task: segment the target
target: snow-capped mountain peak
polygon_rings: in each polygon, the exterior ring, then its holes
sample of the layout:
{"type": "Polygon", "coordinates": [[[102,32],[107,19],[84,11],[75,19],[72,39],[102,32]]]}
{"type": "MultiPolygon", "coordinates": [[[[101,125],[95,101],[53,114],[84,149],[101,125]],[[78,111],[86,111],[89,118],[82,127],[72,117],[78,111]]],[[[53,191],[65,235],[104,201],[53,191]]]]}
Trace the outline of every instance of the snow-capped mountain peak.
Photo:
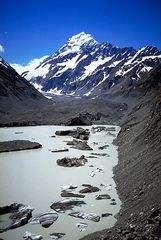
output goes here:
{"type": "Polygon", "coordinates": [[[81,46],[82,45],[85,43],[93,41],[95,43],[97,43],[91,35],[92,34],[87,34],[83,32],[80,33],[76,35],[75,35],[69,39],[67,43],[69,44],[67,45],[72,45],[70,46],[76,45],[76,44],[81,46]]]}
{"type": "Polygon", "coordinates": [[[74,53],[77,52],[75,53],[81,52],[82,49],[86,47],[91,47],[96,45],[97,43],[97,41],[89,34],[87,34],[83,32],[82,32],[78,34],[73,36],[74,37],[69,38],[69,39],[63,47],[58,51],[60,55],[60,52],[62,56],[64,56],[70,53],[74,53]]]}
{"type": "MultiPolygon", "coordinates": [[[[47,57],[31,62],[24,70],[22,74],[25,78],[32,82],[33,85],[38,89],[49,94],[65,94],[75,96],[96,96],[103,93],[108,93],[116,91],[125,87],[133,86],[135,80],[137,81],[155,67],[161,63],[161,52],[155,47],[151,46],[147,46],[138,50],[138,51],[131,47],[120,48],[110,43],[97,43],[91,35],[82,32],[72,37],[55,53],[47,57]]],[[[14,67],[18,70],[17,66],[11,65],[14,67]]]]}

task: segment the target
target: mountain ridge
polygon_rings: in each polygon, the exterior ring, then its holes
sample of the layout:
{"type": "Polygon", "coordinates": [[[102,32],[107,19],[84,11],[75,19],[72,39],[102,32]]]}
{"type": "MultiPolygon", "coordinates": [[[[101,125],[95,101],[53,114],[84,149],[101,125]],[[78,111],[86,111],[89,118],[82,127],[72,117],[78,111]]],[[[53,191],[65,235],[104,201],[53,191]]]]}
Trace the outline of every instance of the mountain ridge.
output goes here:
{"type": "Polygon", "coordinates": [[[0,114],[6,114],[20,112],[24,112],[28,110],[35,109],[37,109],[37,107],[43,107],[48,105],[49,100],[45,98],[42,94],[31,85],[30,82],[25,79],[21,76],[7,63],[0,57],[0,114]]]}
{"type": "MultiPolygon", "coordinates": [[[[104,93],[106,93],[110,95],[119,93],[130,87],[136,81],[155,67],[161,63],[161,52],[155,47],[151,46],[147,46],[140,49],[138,51],[131,47],[120,48],[110,43],[99,43],[89,34],[83,32],[70,38],[58,51],[51,55],[40,59],[35,67],[27,70],[22,73],[22,76],[29,80],[39,91],[45,92],[45,94],[50,95],[57,94],[55,95],[87,96],[91,96],[95,97],[104,93]]],[[[12,65],[17,70],[16,66],[12,65]]]]}

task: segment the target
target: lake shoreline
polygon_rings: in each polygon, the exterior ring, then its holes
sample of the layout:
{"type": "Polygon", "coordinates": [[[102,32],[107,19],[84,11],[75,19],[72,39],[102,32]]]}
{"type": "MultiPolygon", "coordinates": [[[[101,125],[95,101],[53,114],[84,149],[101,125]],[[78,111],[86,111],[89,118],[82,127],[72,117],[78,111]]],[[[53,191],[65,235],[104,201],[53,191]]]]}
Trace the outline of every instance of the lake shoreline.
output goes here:
{"type": "MultiPolygon", "coordinates": [[[[65,239],[70,239],[74,237],[78,239],[88,233],[92,233],[93,229],[100,230],[106,226],[113,226],[116,220],[113,216],[120,210],[120,201],[116,192],[115,185],[113,178],[112,168],[116,165],[118,158],[117,148],[112,143],[119,130],[118,126],[85,126],[84,129],[90,129],[90,136],[89,130],[85,130],[71,126],[46,126],[11,128],[1,128],[0,131],[3,141],[17,139],[28,140],[30,139],[41,144],[43,148],[27,151],[15,151],[8,153],[2,153],[0,161],[1,165],[1,176],[0,185],[3,193],[1,199],[1,205],[5,206],[14,202],[28,204],[34,208],[33,217],[37,217],[40,213],[44,213],[52,206],[59,215],[58,221],[55,222],[53,227],[49,228],[49,234],[52,231],[62,232],[62,222],[66,222],[67,226],[64,230],[66,234],[65,239]],[[78,148],[69,145],[68,151],[54,151],[54,149],[64,149],[68,143],[75,140],[81,142],[81,138],[89,140],[82,140],[82,143],[88,143],[90,148],[78,148]],[[86,231],[81,232],[76,228],[83,217],[86,224],[86,231]],[[63,196],[65,199],[70,197],[76,199],[69,202],[61,202],[63,196]],[[13,177],[15,181],[9,181],[8,175],[13,177]],[[65,164],[58,164],[60,158],[65,164]],[[78,197],[84,198],[79,201],[77,199],[78,197]],[[72,211],[78,211],[77,215],[72,211]],[[21,175],[21,181],[18,180],[21,175]],[[41,190],[38,189],[41,184],[41,190]],[[70,232],[71,227],[74,229],[70,232]],[[55,204],[51,204],[54,200],[55,204]],[[63,209],[59,210],[60,206],[63,209]],[[64,211],[67,213],[60,213],[64,211]]],[[[2,237],[9,239],[11,234],[17,239],[21,237],[25,231],[31,231],[31,226],[27,224],[21,230],[20,228],[3,233],[2,237]],[[17,230],[17,234],[23,232],[19,235],[15,235],[17,230]]],[[[46,240],[45,232],[40,228],[37,233],[43,235],[46,240]]]]}
{"type": "Polygon", "coordinates": [[[160,137],[161,125],[161,119],[158,112],[161,112],[161,99],[153,95],[152,99],[148,99],[143,103],[136,106],[131,112],[121,126],[121,130],[118,135],[116,140],[114,142],[118,147],[119,159],[118,163],[114,168],[114,179],[116,183],[116,188],[122,203],[120,212],[117,215],[117,221],[114,227],[98,232],[96,232],[80,239],[83,240],[102,240],[109,239],[113,240],[116,239],[120,240],[125,239],[159,239],[161,235],[161,229],[160,225],[161,221],[161,216],[160,203],[161,193],[158,188],[161,178],[160,172],[161,170],[161,164],[160,160],[161,156],[161,149],[159,143],[161,139],[160,137]]]}

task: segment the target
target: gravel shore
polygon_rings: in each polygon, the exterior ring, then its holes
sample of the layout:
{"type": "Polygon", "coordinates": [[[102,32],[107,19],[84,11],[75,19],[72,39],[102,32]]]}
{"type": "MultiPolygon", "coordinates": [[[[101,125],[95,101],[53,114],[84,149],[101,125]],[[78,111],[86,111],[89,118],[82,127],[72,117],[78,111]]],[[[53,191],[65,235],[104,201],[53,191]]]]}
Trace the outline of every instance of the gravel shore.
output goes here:
{"type": "Polygon", "coordinates": [[[149,97],[140,104],[135,107],[128,116],[122,125],[121,130],[115,142],[116,145],[118,145],[119,159],[118,165],[114,169],[114,178],[117,186],[117,190],[122,203],[121,209],[117,216],[117,222],[113,228],[94,233],[82,238],[82,240],[93,240],[118,239],[131,240],[136,239],[159,240],[161,236],[161,201],[160,203],[161,195],[160,185],[161,179],[161,103],[161,97],[155,91],[149,99],[149,97]]]}

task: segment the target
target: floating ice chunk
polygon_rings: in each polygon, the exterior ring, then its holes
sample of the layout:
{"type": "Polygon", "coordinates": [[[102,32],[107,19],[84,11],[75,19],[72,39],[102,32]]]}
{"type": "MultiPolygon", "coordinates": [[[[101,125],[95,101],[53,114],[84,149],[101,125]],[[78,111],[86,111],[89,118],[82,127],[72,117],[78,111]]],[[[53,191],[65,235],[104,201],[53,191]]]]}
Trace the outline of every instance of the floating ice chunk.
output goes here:
{"type": "Polygon", "coordinates": [[[78,218],[90,220],[95,222],[99,222],[100,220],[100,216],[99,216],[95,213],[88,213],[90,214],[86,213],[84,213],[77,211],[79,212],[72,212],[68,214],[68,215],[78,218]]]}
{"type": "Polygon", "coordinates": [[[30,224],[40,224],[43,226],[41,227],[47,228],[51,226],[58,218],[58,214],[57,213],[49,212],[45,212],[36,217],[33,217],[30,222],[30,224]]]}
{"type": "Polygon", "coordinates": [[[104,183],[99,185],[104,188],[108,191],[111,191],[112,189],[112,185],[110,184],[106,184],[104,183]]]}
{"type": "Polygon", "coordinates": [[[94,177],[96,175],[94,171],[92,171],[89,175],[89,176],[94,177]]]}
{"type": "Polygon", "coordinates": [[[72,184],[68,184],[70,185],[65,185],[61,186],[61,188],[66,190],[67,189],[72,189],[70,190],[75,189],[79,186],[72,184]]]}
{"type": "Polygon", "coordinates": [[[98,172],[104,173],[104,170],[101,168],[97,168],[95,172],[97,173],[98,172]]]}
{"type": "Polygon", "coordinates": [[[52,239],[56,240],[65,236],[67,234],[63,233],[53,233],[49,235],[51,239],[52,239]]]}
{"type": "Polygon", "coordinates": [[[81,222],[81,221],[75,225],[77,226],[75,227],[78,227],[80,231],[81,233],[81,231],[85,231],[88,226],[88,224],[84,222],[81,222]]]}
{"type": "Polygon", "coordinates": [[[42,235],[38,235],[38,234],[31,233],[28,231],[26,231],[23,236],[24,239],[29,240],[39,240],[43,239],[42,235]]]}

